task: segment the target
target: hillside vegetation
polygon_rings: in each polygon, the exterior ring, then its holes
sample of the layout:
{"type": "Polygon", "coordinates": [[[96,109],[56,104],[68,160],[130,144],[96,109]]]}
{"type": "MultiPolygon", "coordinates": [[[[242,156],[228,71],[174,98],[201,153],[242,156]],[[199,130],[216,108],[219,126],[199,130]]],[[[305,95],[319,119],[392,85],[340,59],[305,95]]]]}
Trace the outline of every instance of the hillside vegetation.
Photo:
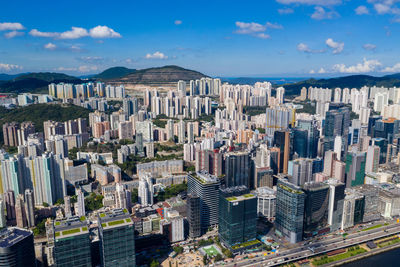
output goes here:
{"type": "Polygon", "coordinates": [[[43,122],[49,120],[62,121],[66,121],[71,119],[82,118],[88,118],[90,111],[84,108],[78,106],[70,105],[46,104],[36,104],[10,110],[0,107],[0,143],[3,144],[3,138],[2,127],[4,123],[16,121],[17,122],[32,121],[35,125],[37,131],[42,132],[43,130],[43,122]]]}
{"type": "Polygon", "coordinates": [[[45,72],[41,73],[35,73],[23,74],[18,76],[11,80],[3,81],[0,85],[0,93],[17,93],[15,94],[23,93],[44,93],[48,92],[48,84],[53,83],[58,83],[62,82],[75,83],[73,84],[84,82],[80,79],[75,77],[60,73],[54,73],[45,72]]]}

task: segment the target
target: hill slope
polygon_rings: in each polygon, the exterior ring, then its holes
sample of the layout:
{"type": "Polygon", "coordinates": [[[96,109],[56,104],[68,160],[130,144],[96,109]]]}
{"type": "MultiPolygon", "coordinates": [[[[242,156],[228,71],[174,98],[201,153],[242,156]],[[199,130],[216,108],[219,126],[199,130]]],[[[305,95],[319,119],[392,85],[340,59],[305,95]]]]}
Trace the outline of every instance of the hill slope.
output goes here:
{"type": "Polygon", "coordinates": [[[153,84],[174,83],[180,80],[184,80],[187,81],[195,79],[199,79],[207,76],[196,71],[186,69],[178,66],[171,65],[169,66],[150,68],[146,69],[138,70],[130,74],[124,76],[120,78],[110,80],[113,82],[125,83],[142,84],[153,84]]]}
{"type": "Polygon", "coordinates": [[[320,79],[318,80],[314,79],[310,79],[303,81],[291,84],[281,85],[285,87],[285,93],[288,95],[299,95],[302,87],[306,87],[307,88],[311,86],[316,87],[320,87],[333,89],[337,87],[344,88],[346,87],[351,88],[360,88],[363,86],[382,86],[387,87],[400,86],[400,74],[394,74],[381,77],[377,77],[366,75],[354,75],[342,77],[326,79],[320,79]]]}
{"type": "Polygon", "coordinates": [[[91,77],[93,78],[101,80],[105,80],[121,78],[122,77],[135,72],[136,71],[135,69],[131,69],[124,67],[114,67],[107,69],[100,73],[91,77]]]}
{"type": "MultiPolygon", "coordinates": [[[[32,121],[35,125],[37,131],[43,131],[43,122],[47,120],[64,121],[72,119],[81,118],[88,118],[90,111],[82,107],[71,105],[45,104],[36,104],[23,107],[19,107],[15,109],[10,110],[0,107],[0,129],[2,129],[2,125],[7,122],[17,121],[16,122],[32,121]]],[[[2,130],[0,132],[0,143],[3,143],[3,139],[2,130]]]]}
{"type": "Polygon", "coordinates": [[[35,73],[23,74],[18,76],[12,80],[7,81],[0,83],[0,92],[5,93],[42,93],[48,91],[47,85],[52,82],[57,83],[62,82],[75,83],[79,83],[84,82],[80,79],[75,77],[60,73],[54,73],[45,72],[41,73],[35,73]]]}

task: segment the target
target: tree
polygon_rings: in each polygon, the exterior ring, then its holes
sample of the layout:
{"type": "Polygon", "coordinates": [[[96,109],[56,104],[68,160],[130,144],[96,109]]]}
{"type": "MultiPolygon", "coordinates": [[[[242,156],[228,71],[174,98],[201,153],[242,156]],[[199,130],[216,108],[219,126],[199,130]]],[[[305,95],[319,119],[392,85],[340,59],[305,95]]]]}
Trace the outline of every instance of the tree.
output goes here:
{"type": "Polygon", "coordinates": [[[181,254],[183,252],[183,248],[184,247],[178,246],[177,246],[172,249],[176,252],[174,253],[181,254]]]}
{"type": "Polygon", "coordinates": [[[207,255],[206,253],[203,257],[203,264],[206,265],[208,260],[207,255]]]}
{"type": "Polygon", "coordinates": [[[214,262],[217,262],[223,260],[223,258],[221,254],[217,254],[214,259],[214,262]]]}
{"type": "Polygon", "coordinates": [[[150,264],[150,267],[158,267],[159,266],[159,262],[157,260],[153,259],[150,264]]]}
{"type": "Polygon", "coordinates": [[[43,205],[45,207],[49,207],[49,204],[47,202],[43,202],[42,206],[43,205]]]}
{"type": "Polygon", "coordinates": [[[133,203],[137,203],[138,201],[138,190],[137,188],[133,188],[131,192],[131,202],[133,203]]]}

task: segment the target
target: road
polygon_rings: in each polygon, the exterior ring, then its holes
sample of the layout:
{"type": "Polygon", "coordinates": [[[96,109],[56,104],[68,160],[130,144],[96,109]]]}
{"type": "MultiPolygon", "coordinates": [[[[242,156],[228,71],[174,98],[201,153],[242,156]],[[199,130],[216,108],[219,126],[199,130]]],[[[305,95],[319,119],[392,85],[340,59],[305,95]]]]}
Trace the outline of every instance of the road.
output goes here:
{"type": "Polygon", "coordinates": [[[279,252],[279,253],[266,256],[258,256],[258,257],[230,263],[223,266],[236,267],[240,267],[255,266],[259,267],[264,266],[274,266],[315,256],[327,252],[367,242],[367,241],[379,239],[388,236],[400,233],[400,224],[395,224],[393,225],[383,226],[379,228],[348,234],[344,240],[342,236],[333,237],[323,240],[314,242],[309,245],[305,245],[304,242],[300,243],[300,247],[298,247],[279,252]],[[314,253],[310,248],[310,247],[314,247],[314,253]]]}

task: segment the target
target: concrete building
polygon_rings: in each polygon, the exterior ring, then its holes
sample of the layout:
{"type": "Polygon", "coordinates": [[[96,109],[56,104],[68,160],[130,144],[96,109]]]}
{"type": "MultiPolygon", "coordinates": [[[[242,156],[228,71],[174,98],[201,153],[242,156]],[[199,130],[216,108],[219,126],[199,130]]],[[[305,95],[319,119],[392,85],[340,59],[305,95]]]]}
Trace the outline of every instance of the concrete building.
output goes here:
{"type": "Polygon", "coordinates": [[[206,172],[197,172],[194,174],[188,176],[188,194],[196,194],[200,199],[200,211],[201,225],[202,233],[206,232],[207,228],[218,224],[218,202],[219,196],[220,180],[215,176],[211,175],[206,172]]]}

